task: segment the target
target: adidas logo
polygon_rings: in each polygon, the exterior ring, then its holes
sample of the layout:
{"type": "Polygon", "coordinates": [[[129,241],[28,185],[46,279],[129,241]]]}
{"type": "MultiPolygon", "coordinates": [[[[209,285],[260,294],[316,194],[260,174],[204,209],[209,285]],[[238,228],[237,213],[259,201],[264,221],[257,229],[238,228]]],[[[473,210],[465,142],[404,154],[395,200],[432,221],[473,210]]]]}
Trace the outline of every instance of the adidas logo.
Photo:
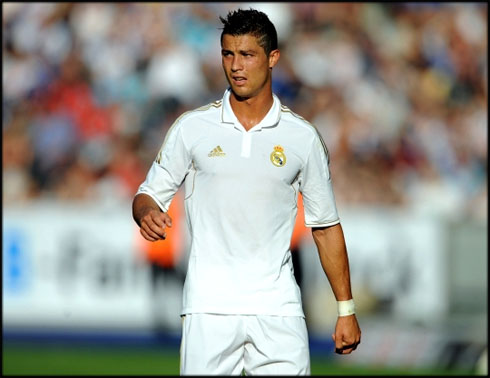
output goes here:
{"type": "Polygon", "coordinates": [[[225,154],[219,145],[213,149],[208,155],[208,157],[216,157],[225,156],[226,154],[226,152],[225,154]]]}

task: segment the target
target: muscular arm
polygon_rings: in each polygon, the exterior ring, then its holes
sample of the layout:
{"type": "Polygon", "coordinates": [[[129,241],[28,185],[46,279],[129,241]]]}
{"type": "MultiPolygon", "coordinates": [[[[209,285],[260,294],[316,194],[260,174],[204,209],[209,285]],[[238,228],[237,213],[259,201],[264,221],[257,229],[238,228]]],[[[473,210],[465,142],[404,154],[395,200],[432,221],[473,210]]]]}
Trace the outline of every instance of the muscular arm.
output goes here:
{"type": "Polygon", "coordinates": [[[313,238],[316,244],[323,270],[326,274],[334,294],[337,301],[342,301],[352,299],[348,259],[343,232],[341,225],[339,224],[330,227],[318,228],[312,228],[313,238]]]}
{"type": "MultiPolygon", "coordinates": [[[[330,284],[335,297],[337,301],[343,301],[352,299],[348,258],[342,226],[338,224],[333,226],[312,229],[313,238],[317,247],[321,263],[330,284]]],[[[354,350],[360,342],[361,332],[355,315],[338,316],[335,332],[332,336],[338,353],[343,354],[349,354],[354,350]]]]}
{"type": "Polygon", "coordinates": [[[140,228],[141,235],[146,239],[150,241],[156,241],[161,239],[165,239],[166,235],[165,229],[172,226],[172,220],[168,214],[161,211],[161,210],[155,201],[149,196],[145,194],[137,194],[133,200],[132,208],[133,214],[133,218],[140,228]]]}

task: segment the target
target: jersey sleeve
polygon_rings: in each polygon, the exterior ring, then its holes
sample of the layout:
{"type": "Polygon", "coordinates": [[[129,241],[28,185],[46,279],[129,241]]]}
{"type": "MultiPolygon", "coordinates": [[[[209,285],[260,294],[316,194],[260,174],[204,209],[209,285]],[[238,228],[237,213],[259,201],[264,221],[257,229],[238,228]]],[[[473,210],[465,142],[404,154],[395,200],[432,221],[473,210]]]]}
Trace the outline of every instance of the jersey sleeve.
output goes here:
{"type": "Polygon", "coordinates": [[[177,123],[170,128],[167,134],[160,150],[155,160],[152,164],[148,172],[145,180],[138,189],[136,195],[144,193],[152,197],[161,209],[166,213],[174,196],[184,180],[192,165],[192,161],[189,150],[186,147],[183,137],[183,130],[182,124],[177,123]]]}
{"type": "Polygon", "coordinates": [[[328,151],[320,135],[316,133],[305,165],[300,177],[299,188],[303,196],[303,200],[305,220],[306,227],[322,227],[335,225],[340,222],[336,206],[329,168],[329,162],[328,151]]]}

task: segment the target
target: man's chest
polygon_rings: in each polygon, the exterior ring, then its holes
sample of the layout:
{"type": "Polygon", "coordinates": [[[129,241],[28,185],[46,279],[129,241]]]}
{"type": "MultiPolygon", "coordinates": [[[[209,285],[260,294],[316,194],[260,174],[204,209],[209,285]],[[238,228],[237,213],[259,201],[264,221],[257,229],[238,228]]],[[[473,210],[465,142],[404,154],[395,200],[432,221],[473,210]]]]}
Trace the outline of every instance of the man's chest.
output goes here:
{"type": "Polygon", "coordinates": [[[272,181],[279,181],[289,185],[295,180],[304,165],[305,157],[300,145],[284,136],[262,130],[257,132],[242,132],[231,130],[217,135],[209,135],[202,138],[192,147],[191,152],[194,168],[199,175],[227,179],[246,179],[272,181]]]}

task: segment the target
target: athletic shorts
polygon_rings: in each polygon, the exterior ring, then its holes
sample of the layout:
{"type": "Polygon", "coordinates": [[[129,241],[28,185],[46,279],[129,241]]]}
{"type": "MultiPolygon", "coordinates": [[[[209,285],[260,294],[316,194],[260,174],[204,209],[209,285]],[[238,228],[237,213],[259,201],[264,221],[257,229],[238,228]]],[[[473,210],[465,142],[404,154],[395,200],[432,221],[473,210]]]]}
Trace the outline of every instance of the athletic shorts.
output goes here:
{"type": "Polygon", "coordinates": [[[242,371],[247,375],[310,375],[310,361],[308,335],[304,317],[288,316],[223,315],[217,314],[186,314],[183,318],[180,358],[180,375],[242,375],[242,371]]]}

